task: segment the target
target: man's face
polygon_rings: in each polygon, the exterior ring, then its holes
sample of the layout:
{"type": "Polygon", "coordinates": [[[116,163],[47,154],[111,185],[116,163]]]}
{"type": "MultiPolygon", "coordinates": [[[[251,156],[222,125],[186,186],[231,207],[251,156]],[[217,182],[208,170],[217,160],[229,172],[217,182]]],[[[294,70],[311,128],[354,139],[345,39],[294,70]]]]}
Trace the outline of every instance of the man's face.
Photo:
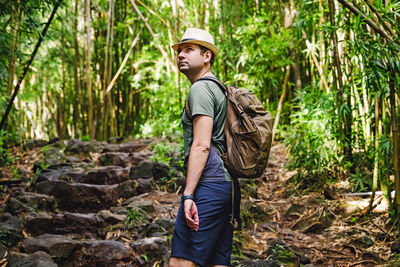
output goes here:
{"type": "Polygon", "coordinates": [[[202,52],[199,46],[195,44],[184,44],[180,45],[177,51],[178,52],[177,59],[177,65],[179,70],[186,75],[191,73],[195,73],[200,71],[204,68],[205,60],[204,62],[206,53],[201,54],[203,53],[202,52]]]}

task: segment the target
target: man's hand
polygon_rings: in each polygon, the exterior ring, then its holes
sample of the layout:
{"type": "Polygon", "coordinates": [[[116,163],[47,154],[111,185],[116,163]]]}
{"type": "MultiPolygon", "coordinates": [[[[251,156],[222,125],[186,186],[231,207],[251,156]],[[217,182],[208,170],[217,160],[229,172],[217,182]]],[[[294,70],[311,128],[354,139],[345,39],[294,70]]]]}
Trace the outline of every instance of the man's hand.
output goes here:
{"type": "Polygon", "coordinates": [[[199,225],[199,219],[198,214],[197,207],[194,201],[190,199],[188,199],[184,201],[184,210],[185,218],[187,226],[193,230],[198,231],[199,225]]]}

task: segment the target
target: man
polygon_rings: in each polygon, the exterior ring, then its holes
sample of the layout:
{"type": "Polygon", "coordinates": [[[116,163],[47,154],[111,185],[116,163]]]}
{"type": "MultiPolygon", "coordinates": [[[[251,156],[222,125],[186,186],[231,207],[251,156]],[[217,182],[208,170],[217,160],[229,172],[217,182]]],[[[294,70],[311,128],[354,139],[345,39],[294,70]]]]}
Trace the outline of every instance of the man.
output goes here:
{"type": "Polygon", "coordinates": [[[218,54],[218,49],[214,44],[213,37],[207,32],[201,29],[189,28],[185,32],[180,42],[172,46],[177,52],[177,64],[180,71],[185,74],[192,84],[188,97],[188,109],[184,110],[181,117],[183,126],[185,155],[185,164],[187,168],[186,183],[177,217],[172,242],[171,257],[169,267],[197,266],[229,266],[232,249],[233,227],[230,221],[232,206],[232,186],[231,179],[219,155],[226,151],[224,128],[226,113],[226,96],[216,82],[198,79],[209,76],[214,77],[211,70],[214,59],[218,54]],[[189,109],[191,114],[187,114],[189,109]]]}

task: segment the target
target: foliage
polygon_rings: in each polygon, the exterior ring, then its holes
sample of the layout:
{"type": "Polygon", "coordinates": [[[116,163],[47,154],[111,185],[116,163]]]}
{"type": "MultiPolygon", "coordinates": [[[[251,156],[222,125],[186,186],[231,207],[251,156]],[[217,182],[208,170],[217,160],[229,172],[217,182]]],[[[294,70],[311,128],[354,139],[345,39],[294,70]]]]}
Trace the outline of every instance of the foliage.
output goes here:
{"type": "Polygon", "coordinates": [[[128,229],[131,229],[138,225],[145,223],[149,220],[149,217],[147,213],[141,209],[139,208],[132,208],[128,210],[128,213],[124,221],[124,223],[128,229]]]}
{"type": "Polygon", "coordinates": [[[329,111],[332,104],[332,100],[329,95],[318,89],[312,87],[308,87],[297,93],[297,97],[293,106],[294,111],[291,116],[292,127],[288,130],[287,135],[284,139],[285,144],[289,147],[291,159],[290,168],[299,168],[304,177],[318,175],[324,173],[334,171],[334,166],[340,164],[342,156],[339,150],[331,127],[336,118],[335,114],[331,114],[329,111]]]}
{"type": "Polygon", "coordinates": [[[6,165],[10,165],[14,160],[12,156],[10,154],[7,148],[7,144],[12,137],[3,130],[0,133],[0,166],[6,165]]]}
{"type": "Polygon", "coordinates": [[[238,28],[234,36],[235,40],[241,44],[242,50],[238,54],[238,60],[236,64],[234,80],[238,82],[240,81],[248,86],[248,88],[260,96],[262,100],[272,99],[278,95],[282,80],[283,74],[282,69],[292,63],[289,55],[289,51],[293,46],[293,39],[291,30],[280,26],[279,17],[273,12],[263,12],[260,16],[252,17],[248,17],[245,24],[238,28]],[[259,55],[268,55],[267,57],[259,55]]]}
{"type": "Polygon", "coordinates": [[[296,262],[297,257],[294,252],[293,252],[286,247],[286,246],[279,244],[274,244],[273,246],[269,248],[270,254],[268,257],[268,259],[272,259],[277,261],[282,264],[286,264],[293,263],[295,260],[296,262]]]}
{"type": "Polygon", "coordinates": [[[167,165],[169,165],[170,161],[172,158],[166,154],[171,150],[171,147],[167,145],[162,143],[159,143],[152,146],[152,148],[153,154],[150,159],[153,161],[157,162],[161,162],[167,165]]]}
{"type": "MultiPolygon", "coordinates": [[[[280,98],[284,96],[277,137],[289,146],[291,154],[290,168],[299,168],[298,182],[313,185],[316,178],[320,184],[348,176],[354,190],[369,190],[373,166],[379,166],[379,184],[391,187],[388,177],[394,174],[393,157],[394,153],[392,127],[393,119],[389,98],[394,98],[395,106],[399,107],[400,69],[399,19],[400,5],[395,1],[361,1],[356,4],[369,21],[333,0],[335,11],[320,1],[192,1],[143,0],[139,1],[115,1],[91,0],[90,17],[85,17],[85,1],[63,1],[52,24],[24,81],[8,119],[6,138],[3,132],[0,138],[0,164],[11,164],[6,147],[29,138],[49,139],[55,137],[80,139],[84,141],[131,136],[137,138],[178,136],[181,132],[180,116],[190,84],[186,77],[177,70],[174,60],[176,54],[171,47],[189,26],[210,30],[220,51],[213,67],[213,73],[226,83],[242,86],[254,91],[274,115],[280,98]],[[104,95],[107,87],[119,69],[136,35],[139,38],[108,95],[104,95]],[[371,21],[387,34],[389,38],[372,29],[371,21]],[[136,4],[147,25],[131,4],[136,4]],[[335,45],[339,54],[339,63],[335,62],[335,45]],[[286,96],[281,91],[287,81],[286,96]],[[375,118],[375,104],[379,114],[379,118],[375,118]],[[109,10],[114,10],[114,17],[110,17],[109,10]],[[389,93],[394,84],[394,96],[389,93]],[[375,140],[379,140],[379,147],[375,148],[375,140]],[[93,125],[88,123],[92,113],[93,125]],[[88,35],[92,43],[88,48],[88,35]],[[86,27],[90,18],[91,28],[86,27]],[[89,50],[92,57],[89,63],[89,50]]],[[[0,52],[0,114],[4,113],[15,83],[37,40],[40,32],[51,11],[54,0],[33,0],[29,1],[4,1],[0,3],[0,52]]],[[[173,154],[179,151],[167,152],[165,145],[155,146],[154,160],[169,164],[179,164],[173,154]]]]}

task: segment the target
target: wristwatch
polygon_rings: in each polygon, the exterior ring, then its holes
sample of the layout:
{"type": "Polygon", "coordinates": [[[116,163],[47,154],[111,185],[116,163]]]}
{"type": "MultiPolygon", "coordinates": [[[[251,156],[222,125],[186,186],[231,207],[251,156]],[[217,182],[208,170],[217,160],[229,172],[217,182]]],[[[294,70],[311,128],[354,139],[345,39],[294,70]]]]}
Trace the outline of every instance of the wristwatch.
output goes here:
{"type": "Polygon", "coordinates": [[[182,200],[184,201],[188,199],[190,199],[194,201],[194,196],[190,194],[188,195],[183,195],[182,193],[182,200]]]}

